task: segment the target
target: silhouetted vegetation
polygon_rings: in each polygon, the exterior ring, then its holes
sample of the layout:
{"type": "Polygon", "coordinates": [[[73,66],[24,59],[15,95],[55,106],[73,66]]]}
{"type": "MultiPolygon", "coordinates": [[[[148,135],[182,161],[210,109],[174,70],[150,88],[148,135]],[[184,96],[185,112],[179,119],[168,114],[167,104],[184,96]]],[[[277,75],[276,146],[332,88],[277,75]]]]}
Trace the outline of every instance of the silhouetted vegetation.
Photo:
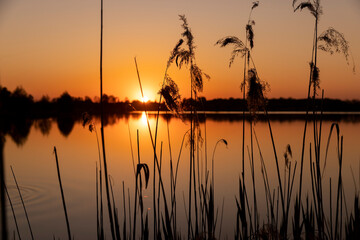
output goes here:
{"type": "MultiPolygon", "coordinates": [[[[98,116],[100,113],[100,103],[88,97],[83,98],[71,96],[68,92],[64,92],[60,97],[51,99],[47,96],[43,96],[40,100],[36,101],[23,88],[18,87],[12,93],[5,87],[0,87],[0,116],[14,117],[43,118],[66,116],[76,119],[81,119],[82,113],[87,112],[92,115],[98,116]]],[[[248,106],[247,101],[239,98],[217,99],[208,100],[203,97],[198,97],[197,100],[193,100],[184,98],[177,104],[184,111],[190,111],[192,106],[196,107],[199,111],[248,111],[248,106]]],[[[145,103],[137,100],[131,101],[121,101],[115,96],[103,94],[104,115],[123,114],[127,114],[136,111],[159,111],[168,111],[168,103],[162,102],[160,105],[156,102],[149,101],[145,103]]],[[[319,111],[322,104],[322,111],[329,112],[360,112],[360,100],[354,100],[324,99],[323,101],[319,99],[313,103],[319,111]]],[[[307,99],[277,98],[279,99],[268,99],[266,103],[268,111],[287,111],[291,112],[306,111],[307,99]]]]}

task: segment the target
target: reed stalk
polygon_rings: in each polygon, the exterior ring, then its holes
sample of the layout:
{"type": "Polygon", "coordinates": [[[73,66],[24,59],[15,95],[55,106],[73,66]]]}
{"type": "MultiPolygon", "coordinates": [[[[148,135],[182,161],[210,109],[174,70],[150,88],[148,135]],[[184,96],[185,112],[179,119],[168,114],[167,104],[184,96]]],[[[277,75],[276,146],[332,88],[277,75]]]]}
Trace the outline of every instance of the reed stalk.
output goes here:
{"type": "Polygon", "coordinates": [[[257,199],[256,194],[255,174],[254,158],[253,141],[253,122],[251,118],[250,123],[250,144],[251,152],[250,161],[251,173],[253,188],[254,214],[254,230],[257,234],[259,229],[258,220],[257,199]]]}
{"type": "MultiPolygon", "coordinates": [[[[145,104],[144,106],[145,108],[145,112],[147,123],[148,129],[153,150],[157,169],[159,173],[159,183],[161,188],[161,192],[164,200],[165,214],[168,219],[169,216],[169,211],[166,198],[165,190],[161,174],[161,171],[158,159],[156,152],[156,149],[154,140],[150,126],[150,125],[146,108],[145,104]]],[[[142,97],[144,97],[143,92],[140,76],[137,63],[136,58],[134,58],[136,70],[142,97]]]]}
{"type": "Polygon", "coordinates": [[[96,162],[96,193],[97,215],[97,226],[98,239],[104,239],[104,234],[103,213],[103,202],[102,185],[103,187],[102,180],[102,170],[101,157],[101,153],[98,134],[97,132],[96,125],[91,121],[91,117],[88,113],[84,113],[83,116],[83,126],[84,128],[87,124],[90,132],[95,132],[95,138],[96,136],[98,154],[99,166],[99,170],[96,162]]]}
{"type": "Polygon", "coordinates": [[[96,206],[97,222],[97,239],[100,239],[100,216],[99,211],[100,213],[99,206],[99,188],[98,177],[99,173],[98,172],[98,167],[96,163],[96,206]]]}
{"type": "Polygon", "coordinates": [[[23,200],[21,192],[16,179],[14,171],[12,167],[13,166],[10,166],[13,176],[18,192],[20,197],[21,201],[24,211],[28,225],[31,237],[32,240],[34,240],[34,238],[30,222],[26,208],[25,204],[23,200]]]}
{"type": "Polygon", "coordinates": [[[267,172],[266,166],[263,157],[262,152],[260,148],[260,146],[256,133],[255,128],[253,128],[255,140],[257,145],[260,157],[261,165],[261,170],[263,178],[266,199],[268,211],[268,222],[272,224],[270,225],[274,225],[275,223],[274,207],[272,199],[271,194],[267,172]],[[269,216],[271,216],[271,220],[270,221],[269,216]],[[269,206],[270,204],[270,208],[269,206]]]}
{"type": "MultiPolygon", "coordinates": [[[[134,206],[133,223],[133,239],[135,240],[136,228],[136,219],[137,213],[136,215],[137,209],[137,204],[138,186],[138,170],[136,173],[135,185],[136,183],[135,190],[135,196],[134,198],[135,202],[134,206]]],[[[138,167],[141,163],[140,158],[140,153],[139,136],[139,130],[137,130],[137,143],[138,161],[138,167]]],[[[141,182],[141,178],[140,176],[140,180],[141,182]]],[[[141,189],[140,190],[141,192],[141,189]]]]}
{"type": "MultiPolygon", "coordinates": [[[[307,128],[308,119],[310,107],[310,96],[311,86],[313,82],[313,72],[314,68],[311,66],[310,70],[309,79],[307,98],[308,99],[307,104],[305,119],[304,129],[303,133],[301,154],[300,171],[299,190],[298,194],[299,202],[301,202],[302,188],[303,167],[304,159],[305,147],[305,143],[307,128]]],[[[311,63],[315,63],[315,67],[316,69],[317,47],[317,32],[318,18],[320,13],[320,9],[313,9],[313,12],[311,7],[302,6],[301,4],[305,3],[306,2],[300,3],[295,9],[295,4],[298,0],[293,0],[293,3],[294,11],[298,10],[299,8],[303,9],[304,8],[309,8],[315,18],[314,29],[314,36],[313,41],[312,52],[311,63]]],[[[294,211],[300,211],[300,209],[299,208],[294,211]]],[[[314,3],[319,1],[315,0],[314,3]]],[[[314,8],[314,4],[310,4],[313,6],[314,8]]],[[[315,86],[314,88],[314,93],[315,91],[315,86]]],[[[298,228],[301,226],[297,226],[298,228]]],[[[315,93],[314,96],[315,98],[315,93]]]]}
{"type": "Polygon", "coordinates": [[[115,234],[114,223],[111,204],[109,186],[108,177],[108,173],[106,157],[105,143],[104,128],[104,123],[103,90],[103,0],[101,0],[101,25],[100,30],[101,28],[100,37],[100,95],[101,127],[100,129],[101,133],[102,150],[103,156],[103,160],[105,179],[105,183],[107,200],[108,210],[109,220],[112,238],[114,240],[116,239],[115,234]]]}
{"type": "MultiPolygon", "coordinates": [[[[16,228],[17,233],[19,240],[21,240],[20,232],[19,229],[18,225],[17,220],[13,206],[10,196],[7,190],[6,185],[4,185],[4,189],[6,193],[8,199],[12,212],[12,213],[14,220],[16,228]]],[[[15,235],[14,238],[15,240],[15,235]]]]}
{"type": "Polygon", "coordinates": [[[0,133],[0,192],[1,216],[1,233],[2,239],[8,239],[7,224],[6,210],[5,193],[5,175],[4,164],[3,151],[4,147],[5,139],[2,133],[0,133]]]}
{"type": "MultiPolygon", "coordinates": [[[[156,117],[156,121],[154,139],[154,148],[156,152],[157,142],[158,126],[160,111],[161,104],[163,95],[162,92],[164,90],[166,79],[167,81],[168,76],[167,72],[176,55],[178,52],[179,48],[183,42],[181,38],[172,51],[168,60],[164,74],[162,85],[160,92],[158,109],[156,117]]],[[[154,239],[156,238],[158,229],[156,210],[155,194],[156,190],[155,186],[156,170],[155,172],[156,166],[155,167],[156,162],[155,155],[154,157],[153,184],[153,198],[154,218],[154,239]]],[[[170,145],[169,147],[170,151],[171,151],[170,145]]],[[[170,152],[170,156],[171,158],[171,154],[170,152]]],[[[172,191],[172,186],[171,189],[172,191]]]]}
{"type": "MultiPolygon", "coordinates": [[[[157,236],[159,237],[161,236],[161,232],[159,232],[160,227],[162,222],[163,226],[162,224],[163,229],[164,229],[163,216],[161,216],[160,211],[161,206],[160,203],[160,192],[159,190],[156,197],[156,191],[155,194],[155,198],[156,200],[155,205],[157,202],[157,210],[156,208],[157,214],[157,229],[158,227],[157,232],[158,230],[157,236]]],[[[160,164],[159,175],[163,174],[162,173],[162,143],[161,141],[160,154],[160,160],[159,158],[160,164]]],[[[157,182],[158,188],[160,190],[160,181],[157,182]]],[[[164,234],[167,235],[168,235],[168,233],[164,234]]],[[[155,182],[154,184],[156,184],[155,182]]]]}
{"type": "Polygon", "coordinates": [[[283,219],[285,219],[285,206],[283,192],[282,183],[280,175],[279,165],[278,160],[275,143],[273,135],[270,121],[267,110],[265,108],[264,110],[265,114],[267,117],[267,121],[270,134],[272,146],[276,164],[277,174],[278,178],[281,201],[283,213],[283,219]]]}
{"type": "Polygon", "coordinates": [[[54,151],[56,163],[58,178],[60,188],[62,199],[63,206],[66,222],[67,227],[68,239],[71,240],[71,235],[70,226],[69,222],[68,217],[66,206],[65,198],[63,190],[61,178],[59,166],[57,152],[55,145],[54,147],[54,151]]]}
{"type": "Polygon", "coordinates": [[[130,191],[128,187],[128,207],[129,223],[129,234],[130,236],[132,232],[131,217],[131,206],[130,195],[130,191]]]}
{"type": "MultiPolygon", "coordinates": [[[[109,180],[111,193],[113,205],[114,217],[115,230],[116,238],[119,240],[121,239],[120,234],[120,228],[118,214],[118,209],[116,208],[114,196],[112,183],[110,178],[109,180]]],[[[110,175],[109,177],[111,177],[110,175]]]]}
{"type": "Polygon", "coordinates": [[[126,197],[125,190],[124,181],[122,182],[123,202],[123,211],[124,215],[123,228],[123,239],[126,240],[127,240],[127,232],[126,217],[127,219],[126,212],[126,197]]]}

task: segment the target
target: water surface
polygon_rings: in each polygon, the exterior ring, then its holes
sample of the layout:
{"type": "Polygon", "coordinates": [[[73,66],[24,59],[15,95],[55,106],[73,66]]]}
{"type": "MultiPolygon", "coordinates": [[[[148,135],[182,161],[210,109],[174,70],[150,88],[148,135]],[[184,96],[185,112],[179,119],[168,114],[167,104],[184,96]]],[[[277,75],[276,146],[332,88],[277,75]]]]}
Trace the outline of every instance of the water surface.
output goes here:
{"type": "MultiPolygon", "coordinates": [[[[6,135],[6,141],[4,150],[6,181],[17,219],[22,237],[28,239],[30,235],[18,193],[10,169],[10,165],[14,169],[27,209],[35,237],[39,239],[66,238],[66,225],[63,211],[53,148],[57,148],[61,173],[71,229],[75,239],[96,239],[96,168],[99,164],[99,156],[96,132],[91,132],[79,122],[68,118],[58,119],[26,120],[10,125],[6,135]]],[[[220,214],[224,201],[222,236],[233,237],[236,219],[236,207],[235,198],[238,194],[238,183],[242,168],[242,115],[238,113],[220,113],[199,117],[202,141],[196,146],[200,151],[196,155],[200,179],[205,180],[205,167],[210,171],[214,159],[215,185],[215,202],[220,214]],[[221,142],[214,148],[220,139],[226,139],[228,146],[221,142]]],[[[113,184],[116,204],[119,209],[120,221],[123,221],[123,205],[122,186],[124,181],[126,193],[129,188],[131,203],[134,198],[134,166],[139,158],[142,163],[147,163],[150,169],[150,180],[153,172],[153,153],[145,113],[110,117],[106,119],[105,142],[109,173],[113,184]],[[139,144],[140,157],[138,155],[137,140],[139,144]]],[[[321,157],[323,162],[330,127],[333,122],[339,123],[340,135],[344,137],[343,178],[348,206],[352,206],[355,192],[359,189],[360,133],[360,115],[331,115],[323,120],[321,145],[322,149],[321,157]]],[[[294,168],[296,162],[299,170],[304,123],[304,115],[273,114],[271,121],[282,178],[285,173],[283,154],[287,145],[290,144],[293,156],[290,160],[294,168]]],[[[159,120],[158,153],[162,160],[162,172],[165,186],[170,196],[170,159],[177,161],[184,135],[190,127],[188,119],[181,119],[162,114],[159,120]]],[[[177,190],[178,228],[186,237],[187,229],[184,204],[188,208],[189,160],[189,140],[185,136],[185,143],[180,157],[177,190]]],[[[273,150],[267,123],[260,116],[253,128],[258,139],[261,151],[266,165],[271,187],[276,188],[278,181],[273,150]]],[[[336,137],[335,131],[329,146],[329,153],[324,174],[324,194],[329,195],[329,180],[331,177],[334,197],[337,182],[338,168],[336,137]]],[[[260,164],[259,151],[254,139],[255,182],[258,197],[259,211],[262,218],[266,218],[266,208],[260,164]]],[[[309,123],[305,150],[304,179],[305,193],[311,194],[309,168],[310,144],[313,140],[313,124],[309,123]]],[[[251,151],[250,132],[250,125],[247,120],[245,127],[245,183],[250,191],[252,187],[248,150],[251,151]]],[[[152,221],[152,179],[148,188],[144,190],[145,197],[144,204],[149,214],[150,226],[152,221]]],[[[15,231],[14,220],[9,206],[8,212],[9,232],[15,231]]],[[[93,121],[100,138],[100,120],[94,117],[93,121]]],[[[155,128],[155,117],[150,114],[150,124],[153,132],[155,128]]],[[[299,173],[295,176],[294,191],[297,191],[299,173]]],[[[107,226],[107,239],[111,236],[107,226]]],[[[252,201],[252,194],[249,194],[249,201],[252,201]]],[[[325,209],[330,208],[325,201],[325,209]]]]}

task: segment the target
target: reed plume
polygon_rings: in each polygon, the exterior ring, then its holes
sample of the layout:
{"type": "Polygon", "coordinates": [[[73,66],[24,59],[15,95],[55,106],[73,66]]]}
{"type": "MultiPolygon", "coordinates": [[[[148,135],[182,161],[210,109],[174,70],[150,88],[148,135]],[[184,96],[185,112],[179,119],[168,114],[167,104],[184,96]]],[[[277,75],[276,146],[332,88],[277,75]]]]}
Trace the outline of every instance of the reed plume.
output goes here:
{"type": "Polygon", "coordinates": [[[66,222],[67,227],[68,239],[71,240],[71,235],[70,226],[68,218],[67,210],[66,205],[65,198],[63,190],[61,178],[59,165],[58,161],[57,150],[56,152],[56,148],[54,145],[54,152],[56,163],[57,171],[58,175],[58,179],[61,193],[63,206],[66,222]]]}
{"type": "MultiPolygon", "coordinates": [[[[300,207],[302,191],[302,183],[305,142],[307,125],[309,116],[308,115],[310,108],[310,96],[311,86],[313,89],[313,96],[312,96],[314,103],[313,108],[314,139],[315,165],[313,166],[310,160],[310,168],[316,172],[311,172],[311,176],[319,179],[313,179],[317,182],[316,187],[316,194],[314,194],[314,201],[317,195],[318,205],[314,204],[316,209],[319,235],[323,234],[324,227],[322,215],[323,214],[321,180],[321,173],[319,165],[320,163],[320,152],[321,130],[321,119],[320,122],[320,129],[318,129],[318,125],[316,117],[315,100],[317,94],[317,90],[320,89],[320,79],[319,74],[320,70],[317,66],[317,49],[321,50],[331,54],[336,53],[342,53],[345,57],[347,64],[349,64],[349,58],[350,54],[348,42],[344,38],[343,34],[332,28],[328,29],[318,36],[318,26],[320,15],[323,14],[322,8],[320,4],[320,0],[311,0],[300,2],[296,0],[293,0],[293,4],[294,12],[300,10],[307,9],[315,19],[314,28],[314,34],[312,50],[312,57],[310,63],[309,86],[308,84],[307,106],[303,136],[300,171],[299,189],[296,202],[294,218],[295,225],[293,226],[294,230],[297,234],[294,238],[299,240],[302,226],[300,226],[300,207]]],[[[308,221],[308,214],[303,214],[304,221],[308,221]]],[[[305,223],[305,227],[306,233],[310,228],[305,223]]],[[[353,70],[355,73],[355,66],[353,66],[353,70]]]]}
{"type": "Polygon", "coordinates": [[[247,102],[248,108],[251,114],[254,116],[259,109],[261,110],[265,107],[266,101],[265,94],[269,89],[269,85],[267,82],[260,80],[257,74],[256,68],[252,68],[248,70],[247,87],[247,102]]]}
{"type": "Polygon", "coordinates": [[[229,68],[232,65],[236,57],[240,54],[241,57],[245,57],[247,52],[250,50],[245,46],[245,45],[238,37],[234,36],[228,36],[218,40],[216,43],[216,45],[220,45],[220,47],[224,47],[229,45],[233,45],[233,49],[231,53],[231,56],[229,62],[229,68]]]}
{"type": "Polygon", "coordinates": [[[179,93],[179,89],[177,85],[171,78],[168,74],[165,78],[165,82],[162,88],[159,92],[164,99],[166,105],[168,109],[169,110],[178,114],[182,111],[181,104],[181,97],[179,93]]]}
{"type": "Polygon", "coordinates": [[[190,152],[189,195],[188,227],[188,238],[198,236],[198,213],[196,184],[195,155],[195,138],[200,139],[199,135],[200,131],[198,127],[197,118],[196,119],[197,113],[196,108],[194,105],[194,100],[196,101],[198,97],[198,92],[202,92],[203,88],[203,77],[210,79],[209,75],[205,74],[196,64],[195,53],[194,38],[186,18],[185,15],[179,15],[180,20],[182,21],[182,25],[183,31],[181,35],[185,43],[186,41],[187,48],[180,48],[177,52],[175,58],[176,65],[181,69],[182,66],[185,65],[189,66],[190,74],[190,85],[191,83],[190,92],[191,99],[190,104],[190,152]],[[191,214],[192,204],[192,191],[194,191],[195,225],[195,236],[191,234],[192,230],[191,214]]]}
{"type": "Polygon", "coordinates": [[[345,38],[344,35],[335,29],[331,27],[330,27],[322,33],[320,35],[318,38],[319,46],[318,44],[318,49],[331,54],[331,55],[335,53],[339,53],[343,54],[345,58],[348,65],[350,64],[349,59],[351,56],[352,60],[352,65],[353,65],[352,69],[355,74],[355,66],[353,58],[351,54],[350,47],[348,42],[345,38]]]}

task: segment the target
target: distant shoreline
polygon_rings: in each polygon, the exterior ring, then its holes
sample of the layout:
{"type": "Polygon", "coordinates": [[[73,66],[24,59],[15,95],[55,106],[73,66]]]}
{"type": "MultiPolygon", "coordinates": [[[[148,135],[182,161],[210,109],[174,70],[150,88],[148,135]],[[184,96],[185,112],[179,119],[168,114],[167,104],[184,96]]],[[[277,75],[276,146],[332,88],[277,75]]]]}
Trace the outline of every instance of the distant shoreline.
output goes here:
{"type": "MultiPolygon", "coordinates": [[[[5,88],[0,86],[0,116],[11,117],[22,116],[20,117],[41,118],[64,116],[71,116],[75,118],[80,118],[85,111],[92,115],[99,115],[101,107],[99,101],[94,101],[87,97],[85,98],[74,97],[66,92],[59,97],[52,99],[44,97],[36,102],[32,96],[27,94],[25,90],[20,87],[11,92],[5,88]]],[[[268,99],[266,103],[266,108],[270,115],[288,114],[290,113],[300,115],[304,114],[308,110],[310,114],[314,111],[322,112],[326,115],[339,115],[344,114],[357,115],[360,111],[360,100],[359,100],[319,99],[314,100],[285,98],[278,98],[276,99],[268,99]]],[[[182,99],[181,104],[182,112],[190,111],[192,105],[198,112],[234,114],[238,112],[248,111],[247,101],[239,98],[217,99],[208,100],[203,97],[199,97],[197,101],[192,101],[189,99],[182,99]]],[[[126,114],[138,111],[167,111],[167,106],[163,103],[159,104],[156,102],[149,101],[145,103],[137,100],[131,101],[119,101],[118,98],[104,94],[103,99],[103,109],[105,114],[113,115],[116,114],[126,114]]],[[[262,115],[260,110],[258,115],[262,115]]]]}

